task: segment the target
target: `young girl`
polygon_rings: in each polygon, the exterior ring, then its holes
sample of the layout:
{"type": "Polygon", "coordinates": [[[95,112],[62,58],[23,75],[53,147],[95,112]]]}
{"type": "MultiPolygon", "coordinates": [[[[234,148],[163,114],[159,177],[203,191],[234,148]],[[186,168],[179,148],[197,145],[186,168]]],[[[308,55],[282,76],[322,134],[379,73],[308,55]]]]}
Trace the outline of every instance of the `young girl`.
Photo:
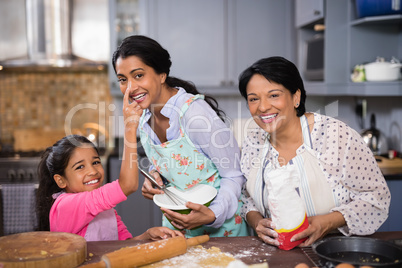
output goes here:
{"type": "MultiPolygon", "coordinates": [[[[163,175],[172,185],[180,189],[185,190],[199,183],[208,184],[218,189],[218,194],[209,207],[189,202],[185,205],[193,211],[188,215],[183,215],[162,207],[164,214],[163,225],[173,229],[186,229],[186,236],[190,237],[206,233],[213,237],[232,236],[243,236],[248,235],[246,224],[240,216],[239,210],[242,205],[240,198],[241,188],[245,180],[240,170],[238,161],[240,152],[231,132],[220,118],[223,114],[217,107],[216,102],[213,98],[200,95],[194,85],[188,82],[169,76],[171,63],[169,53],[154,40],[144,36],[130,36],[125,39],[113,55],[112,62],[120,84],[120,90],[125,96],[129,95],[129,101],[123,103],[123,110],[140,109],[143,113],[140,120],[139,131],[142,145],[148,158],[152,164],[151,173],[162,184],[159,174],[163,175]],[[171,220],[171,225],[167,219],[171,220]]],[[[149,181],[145,180],[142,190],[143,194],[146,198],[152,199],[153,195],[163,193],[152,187],[149,181]]]]}
{"type": "Polygon", "coordinates": [[[38,168],[40,183],[38,191],[37,205],[39,224],[39,230],[44,231],[67,232],[81,235],[88,241],[142,239],[150,239],[154,240],[183,234],[171,230],[165,227],[156,227],[148,229],[145,233],[133,238],[113,207],[119,203],[126,200],[128,195],[137,190],[138,186],[138,173],[131,173],[131,176],[127,176],[130,170],[122,170],[120,179],[104,185],[104,172],[97,148],[85,137],[77,135],[71,135],[61,139],[52,146],[47,148],[43,155],[38,168]]]}

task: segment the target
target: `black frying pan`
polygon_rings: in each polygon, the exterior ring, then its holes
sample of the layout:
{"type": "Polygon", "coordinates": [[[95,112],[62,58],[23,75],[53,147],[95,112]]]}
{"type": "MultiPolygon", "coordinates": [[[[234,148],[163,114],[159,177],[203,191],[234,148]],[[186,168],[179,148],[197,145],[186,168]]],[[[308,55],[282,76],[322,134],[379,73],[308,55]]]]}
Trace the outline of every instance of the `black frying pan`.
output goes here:
{"type": "Polygon", "coordinates": [[[322,266],[330,268],[334,267],[340,263],[347,263],[352,264],[356,267],[364,266],[381,267],[393,267],[402,268],[402,248],[390,242],[373,238],[357,237],[341,237],[329,237],[315,243],[312,247],[314,251],[319,257],[322,266]]]}

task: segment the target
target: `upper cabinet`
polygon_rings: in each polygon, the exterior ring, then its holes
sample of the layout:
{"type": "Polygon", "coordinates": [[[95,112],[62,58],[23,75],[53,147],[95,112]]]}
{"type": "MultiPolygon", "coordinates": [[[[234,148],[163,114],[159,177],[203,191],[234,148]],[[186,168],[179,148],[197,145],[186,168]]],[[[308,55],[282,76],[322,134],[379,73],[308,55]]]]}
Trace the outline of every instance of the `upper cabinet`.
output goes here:
{"type": "Polygon", "coordinates": [[[351,81],[351,73],[356,65],[375,61],[378,56],[383,57],[389,62],[393,56],[402,61],[402,15],[390,15],[372,16],[359,18],[355,0],[319,1],[305,0],[296,0],[295,10],[298,41],[297,45],[298,53],[298,66],[303,76],[306,68],[306,44],[320,33],[324,38],[324,75],[322,81],[310,81],[304,76],[307,93],[311,95],[333,95],[378,96],[402,96],[402,81],[380,82],[363,82],[355,83],[351,81]],[[314,13],[318,6],[323,6],[325,16],[321,17],[306,19],[307,14],[314,13]],[[325,31],[318,32],[313,28],[317,24],[325,24],[325,31]],[[302,6],[301,2],[306,5],[311,7],[302,6]]]}
{"type": "Polygon", "coordinates": [[[324,18],[324,0],[295,0],[295,6],[296,10],[295,15],[295,23],[296,27],[302,27],[318,21],[324,18]]]}
{"type": "Polygon", "coordinates": [[[221,92],[225,90],[237,92],[235,88],[240,73],[258,59],[275,55],[280,55],[291,59],[295,54],[294,48],[295,36],[293,21],[293,13],[288,11],[293,9],[293,0],[280,1],[274,0],[169,0],[150,0],[147,21],[147,35],[155,39],[170,52],[172,62],[171,75],[194,82],[201,91],[221,92]]]}
{"type": "Polygon", "coordinates": [[[222,86],[229,82],[226,66],[227,51],[226,48],[227,42],[226,38],[227,18],[226,7],[222,0],[211,3],[207,1],[157,0],[151,0],[148,15],[148,36],[155,39],[170,53],[172,64],[170,75],[194,82],[198,86],[202,85],[207,86],[217,85],[222,86]]]}

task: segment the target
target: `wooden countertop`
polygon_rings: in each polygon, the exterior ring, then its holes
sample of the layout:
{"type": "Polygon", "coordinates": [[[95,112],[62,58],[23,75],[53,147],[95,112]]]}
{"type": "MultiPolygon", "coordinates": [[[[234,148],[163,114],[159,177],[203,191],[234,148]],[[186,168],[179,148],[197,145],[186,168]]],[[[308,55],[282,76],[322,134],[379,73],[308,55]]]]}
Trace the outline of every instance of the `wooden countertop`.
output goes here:
{"type": "MultiPolygon", "coordinates": [[[[278,268],[282,267],[291,268],[300,263],[305,263],[312,267],[316,266],[313,262],[315,257],[310,255],[309,251],[312,252],[311,247],[302,249],[298,247],[288,251],[278,249],[277,247],[271,246],[264,243],[255,236],[247,236],[245,237],[215,238],[210,238],[210,240],[202,245],[206,248],[217,247],[223,252],[229,253],[237,259],[242,261],[247,264],[252,264],[268,262],[269,267],[273,267],[278,268]]],[[[134,246],[141,244],[151,242],[148,240],[139,241],[131,240],[124,241],[111,241],[89,242],[87,244],[87,260],[83,264],[98,262],[103,254],[114,251],[123,247],[134,246]]],[[[400,232],[379,232],[367,237],[389,240],[402,239],[402,231],[400,232]]]]}
{"type": "Polygon", "coordinates": [[[402,160],[401,158],[397,158],[391,159],[384,157],[380,156],[376,156],[377,162],[384,176],[395,175],[401,174],[402,177],[402,160]]]}

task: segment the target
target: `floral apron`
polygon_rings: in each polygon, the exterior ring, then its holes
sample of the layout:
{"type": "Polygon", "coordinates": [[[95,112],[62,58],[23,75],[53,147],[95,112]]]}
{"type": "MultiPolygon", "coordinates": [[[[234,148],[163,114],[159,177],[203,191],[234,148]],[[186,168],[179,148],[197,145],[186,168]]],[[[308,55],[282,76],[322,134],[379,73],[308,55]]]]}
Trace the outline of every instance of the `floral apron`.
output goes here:
{"type": "MultiPolygon", "coordinates": [[[[217,169],[213,162],[199,151],[185,133],[181,120],[191,103],[195,100],[204,97],[203,95],[197,95],[187,100],[180,110],[180,137],[174,140],[168,141],[158,145],[154,144],[143,128],[145,111],[141,118],[140,125],[140,135],[141,143],[147,156],[157,171],[165,177],[171,185],[181,190],[186,190],[200,183],[210,185],[214,187],[219,191],[221,178],[217,169]]],[[[215,228],[204,226],[190,230],[186,230],[186,237],[191,237],[206,234],[208,234],[212,237],[221,237],[248,236],[247,225],[240,215],[240,210],[243,203],[239,199],[238,204],[238,208],[235,214],[232,218],[226,220],[220,228],[215,228]]],[[[162,225],[174,230],[176,228],[163,216],[162,225]]]]}

